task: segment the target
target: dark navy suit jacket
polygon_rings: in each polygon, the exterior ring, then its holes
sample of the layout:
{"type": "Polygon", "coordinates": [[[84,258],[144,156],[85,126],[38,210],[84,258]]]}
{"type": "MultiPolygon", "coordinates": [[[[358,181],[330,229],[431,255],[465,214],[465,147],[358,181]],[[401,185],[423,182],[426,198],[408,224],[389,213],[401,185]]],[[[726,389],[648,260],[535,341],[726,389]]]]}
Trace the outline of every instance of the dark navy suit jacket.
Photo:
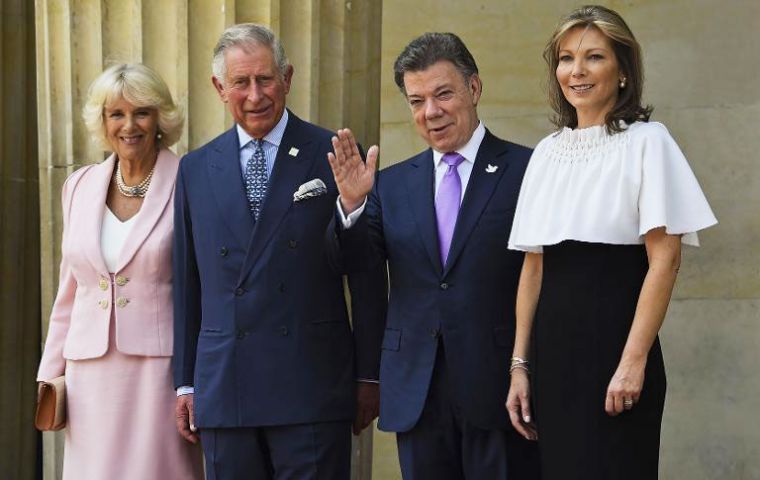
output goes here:
{"type": "Polygon", "coordinates": [[[326,155],[331,149],[331,132],[303,121],[290,113],[271,177],[269,189],[258,220],[254,222],[247,205],[239,160],[239,139],[234,127],[181,160],[175,193],[174,286],[175,329],[173,366],[175,386],[194,385],[195,424],[201,428],[278,425],[353,419],[355,412],[356,378],[377,378],[386,290],[384,281],[373,283],[380,276],[358,275],[348,278],[352,296],[354,329],[350,328],[341,272],[331,268],[324,242],[324,233],[334,215],[337,192],[326,155]],[[318,177],[328,186],[326,194],[294,203],[293,193],[304,183],[318,177]]]}
{"type": "Polygon", "coordinates": [[[531,153],[530,149],[498,139],[487,131],[477,154],[457,221],[447,264],[441,265],[438,243],[434,201],[434,169],[432,151],[428,150],[379,172],[365,210],[353,228],[332,230],[339,238],[332,241],[331,252],[347,271],[360,270],[387,260],[390,279],[390,293],[380,372],[381,408],[379,425],[382,430],[401,432],[411,429],[417,421],[425,403],[439,342],[443,344],[452,394],[463,415],[471,424],[484,429],[509,428],[508,415],[504,406],[510,381],[508,372],[514,337],[516,291],[524,254],[507,249],[509,233],[522,179],[531,153]]]}

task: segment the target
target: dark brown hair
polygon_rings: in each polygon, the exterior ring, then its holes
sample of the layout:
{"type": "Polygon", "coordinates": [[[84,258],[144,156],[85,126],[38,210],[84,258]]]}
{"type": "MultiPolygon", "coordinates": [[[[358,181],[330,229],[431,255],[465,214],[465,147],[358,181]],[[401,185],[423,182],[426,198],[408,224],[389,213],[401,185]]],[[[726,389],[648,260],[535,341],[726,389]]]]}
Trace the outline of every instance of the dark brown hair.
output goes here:
{"type": "Polygon", "coordinates": [[[394,81],[405,96],[404,73],[409,72],[416,72],[424,70],[440,61],[448,61],[453,64],[467,82],[473,75],[478,73],[478,69],[473,57],[461,39],[453,33],[428,32],[412,40],[399,55],[394,64],[394,81]]]}

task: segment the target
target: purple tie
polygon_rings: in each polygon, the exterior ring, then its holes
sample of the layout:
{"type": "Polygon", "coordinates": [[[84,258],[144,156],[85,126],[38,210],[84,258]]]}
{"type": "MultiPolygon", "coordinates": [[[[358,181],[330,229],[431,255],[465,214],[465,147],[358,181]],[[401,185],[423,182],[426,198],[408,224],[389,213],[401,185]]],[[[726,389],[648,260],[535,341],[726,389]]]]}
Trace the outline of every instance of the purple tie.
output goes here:
{"type": "Polygon", "coordinates": [[[442,159],[448,166],[439,186],[435,200],[439,245],[442,265],[445,266],[449,251],[460,206],[462,191],[461,180],[457,168],[464,161],[464,157],[455,152],[451,152],[443,155],[442,159]]]}

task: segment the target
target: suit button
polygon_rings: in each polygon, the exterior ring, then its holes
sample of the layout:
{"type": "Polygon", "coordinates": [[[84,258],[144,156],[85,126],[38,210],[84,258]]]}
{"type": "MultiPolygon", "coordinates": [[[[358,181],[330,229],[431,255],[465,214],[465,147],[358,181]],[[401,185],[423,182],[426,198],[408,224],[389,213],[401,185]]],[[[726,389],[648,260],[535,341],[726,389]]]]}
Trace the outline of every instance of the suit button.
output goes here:
{"type": "Polygon", "coordinates": [[[291,249],[293,249],[297,248],[298,242],[297,240],[290,239],[288,243],[288,247],[291,249]]]}
{"type": "Polygon", "coordinates": [[[124,297],[118,297],[116,301],[116,305],[121,308],[123,308],[129,303],[129,299],[124,297]]]}
{"type": "Polygon", "coordinates": [[[245,292],[246,291],[242,288],[237,288],[234,293],[235,293],[236,296],[242,296],[245,292]]]}
{"type": "Polygon", "coordinates": [[[440,285],[440,289],[443,290],[447,290],[449,288],[449,284],[445,282],[442,282],[440,285]]]}
{"type": "Polygon", "coordinates": [[[107,279],[103,277],[102,276],[99,280],[98,284],[99,288],[103,291],[105,291],[108,289],[108,285],[109,283],[107,279]]]}
{"type": "Polygon", "coordinates": [[[280,328],[280,332],[282,336],[287,336],[289,332],[288,328],[285,326],[281,326],[280,328]]]}
{"type": "Polygon", "coordinates": [[[245,336],[245,332],[242,330],[236,330],[236,339],[238,339],[239,340],[244,338],[245,336]]]}
{"type": "Polygon", "coordinates": [[[117,276],[115,279],[115,283],[119,286],[124,286],[129,282],[129,278],[122,276],[117,276]]]}
{"type": "Polygon", "coordinates": [[[103,299],[98,302],[99,306],[103,309],[107,309],[109,304],[108,300],[103,299]]]}
{"type": "Polygon", "coordinates": [[[224,247],[221,247],[220,252],[219,252],[222,257],[226,257],[228,255],[229,251],[227,248],[227,247],[222,246],[224,247]]]}
{"type": "Polygon", "coordinates": [[[434,337],[434,339],[439,337],[440,333],[439,329],[435,328],[433,329],[431,329],[430,334],[433,339],[434,337]]]}

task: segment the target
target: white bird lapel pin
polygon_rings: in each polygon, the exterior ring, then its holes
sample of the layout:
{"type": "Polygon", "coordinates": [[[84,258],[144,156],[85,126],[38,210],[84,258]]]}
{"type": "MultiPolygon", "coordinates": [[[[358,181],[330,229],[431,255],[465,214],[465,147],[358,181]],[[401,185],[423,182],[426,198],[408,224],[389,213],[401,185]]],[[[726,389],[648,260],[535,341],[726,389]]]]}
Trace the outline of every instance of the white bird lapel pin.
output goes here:
{"type": "Polygon", "coordinates": [[[288,152],[290,156],[295,157],[298,155],[300,149],[293,147],[288,152]]]}
{"type": "Polygon", "coordinates": [[[498,170],[498,166],[494,165],[488,164],[485,170],[488,173],[494,173],[498,170]]]}

